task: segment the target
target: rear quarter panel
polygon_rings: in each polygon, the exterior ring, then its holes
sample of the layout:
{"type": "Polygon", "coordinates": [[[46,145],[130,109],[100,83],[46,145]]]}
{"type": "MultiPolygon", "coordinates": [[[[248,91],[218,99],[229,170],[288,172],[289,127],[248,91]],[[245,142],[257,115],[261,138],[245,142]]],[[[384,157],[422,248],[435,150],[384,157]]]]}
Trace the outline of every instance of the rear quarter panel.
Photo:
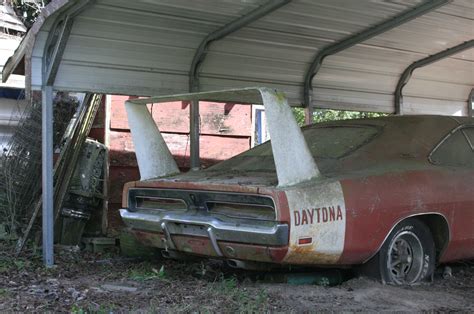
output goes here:
{"type": "Polygon", "coordinates": [[[449,244],[440,257],[440,262],[462,259],[474,258],[474,172],[466,169],[435,169],[429,170],[410,171],[360,178],[341,180],[347,212],[347,219],[344,252],[338,262],[342,264],[356,264],[364,262],[376,253],[394,226],[403,219],[411,216],[429,213],[437,213],[445,217],[448,222],[450,233],[449,244]]]}

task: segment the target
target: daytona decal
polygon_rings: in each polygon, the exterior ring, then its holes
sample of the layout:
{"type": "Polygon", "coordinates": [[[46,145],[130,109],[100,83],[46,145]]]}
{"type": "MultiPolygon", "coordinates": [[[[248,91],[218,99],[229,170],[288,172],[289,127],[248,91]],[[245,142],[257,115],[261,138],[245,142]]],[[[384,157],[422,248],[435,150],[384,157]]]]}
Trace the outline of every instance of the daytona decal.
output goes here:
{"type": "Polygon", "coordinates": [[[322,182],[316,186],[298,187],[297,189],[291,188],[285,191],[288,201],[290,212],[291,221],[289,249],[284,261],[299,264],[328,264],[337,262],[343,251],[344,247],[346,220],[346,212],[344,199],[341,184],[338,182],[322,182]],[[312,237],[312,241],[310,245],[301,245],[298,239],[312,237]]]}
{"type": "Polygon", "coordinates": [[[304,209],[300,211],[297,210],[293,212],[294,214],[294,225],[297,226],[306,224],[321,223],[330,222],[343,219],[342,214],[341,206],[332,206],[324,207],[320,208],[304,209]]]}

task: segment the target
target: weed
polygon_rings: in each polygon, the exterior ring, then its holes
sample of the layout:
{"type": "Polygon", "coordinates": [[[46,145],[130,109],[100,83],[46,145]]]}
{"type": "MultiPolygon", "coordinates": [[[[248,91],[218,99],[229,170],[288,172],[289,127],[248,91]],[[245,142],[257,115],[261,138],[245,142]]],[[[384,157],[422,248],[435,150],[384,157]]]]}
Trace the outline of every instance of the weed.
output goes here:
{"type": "Polygon", "coordinates": [[[4,297],[5,295],[5,297],[9,295],[9,290],[2,288],[0,290],[0,297],[4,297]]]}
{"type": "Polygon", "coordinates": [[[86,307],[79,307],[78,305],[74,304],[71,308],[70,312],[74,314],[85,314],[89,313],[100,314],[107,314],[112,313],[115,311],[116,307],[117,306],[109,304],[107,305],[102,305],[96,306],[90,305],[86,307]]]}
{"type": "Polygon", "coordinates": [[[18,270],[19,271],[23,270],[29,267],[30,263],[27,261],[22,259],[8,258],[3,259],[3,257],[0,261],[0,273],[6,273],[14,269],[18,270]]]}
{"type": "Polygon", "coordinates": [[[28,265],[27,264],[24,260],[17,259],[13,261],[14,264],[17,269],[17,270],[21,270],[26,269],[24,268],[28,265]]]}
{"type": "Polygon", "coordinates": [[[252,295],[247,291],[244,293],[239,293],[237,297],[237,304],[239,305],[238,312],[245,313],[257,313],[264,312],[268,305],[268,296],[265,291],[261,289],[257,291],[256,295],[252,295]]]}
{"type": "Polygon", "coordinates": [[[8,273],[11,267],[11,263],[9,261],[5,260],[0,260],[0,274],[3,273],[8,273]]]}
{"type": "Polygon", "coordinates": [[[164,265],[158,270],[148,263],[144,263],[137,267],[139,268],[134,268],[129,271],[128,276],[130,279],[138,281],[144,281],[156,279],[165,279],[167,275],[166,274],[165,270],[164,265]]]}
{"type": "MultiPolygon", "coordinates": [[[[209,288],[209,294],[225,303],[229,304],[229,310],[233,312],[246,313],[264,312],[268,304],[268,297],[265,291],[260,289],[256,291],[252,289],[250,290],[239,286],[236,277],[226,278],[221,274],[220,280],[213,283],[209,288]]],[[[201,309],[199,311],[205,310],[207,309],[201,309]]]]}
{"type": "Polygon", "coordinates": [[[237,287],[237,279],[234,277],[228,278],[224,278],[224,277],[221,273],[221,279],[218,285],[220,289],[223,293],[232,293],[237,287]]]}

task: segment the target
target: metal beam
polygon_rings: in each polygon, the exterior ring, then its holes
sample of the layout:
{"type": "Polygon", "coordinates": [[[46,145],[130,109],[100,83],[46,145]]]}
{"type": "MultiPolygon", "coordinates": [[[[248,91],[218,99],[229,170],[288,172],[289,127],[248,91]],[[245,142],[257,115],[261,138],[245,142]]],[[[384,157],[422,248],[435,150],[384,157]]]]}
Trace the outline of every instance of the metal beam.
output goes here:
{"type": "Polygon", "coordinates": [[[64,18],[56,22],[56,23],[52,30],[53,35],[48,38],[49,43],[46,45],[45,56],[45,61],[47,61],[43,63],[43,84],[53,86],[59,66],[61,60],[69,37],[72,26],[73,19],[66,15],[64,18]]]}
{"type": "Polygon", "coordinates": [[[404,87],[410,79],[414,70],[421,67],[431,64],[442,59],[446,58],[463,51],[474,47],[474,40],[470,40],[465,42],[461,44],[447,49],[419,60],[413,63],[406,68],[400,77],[396,87],[394,98],[395,113],[402,115],[403,113],[403,96],[402,92],[404,87]]]}
{"type": "Polygon", "coordinates": [[[78,15],[88,5],[96,0],[82,0],[72,6],[59,15],[49,33],[45,46],[43,57],[43,66],[42,70],[43,80],[43,85],[54,85],[55,78],[66,46],[69,38],[73,23],[74,17],[78,15]]]}
{"type": "Polygon", "coordinates": [[[324,48],[316,54],[306,72],[304,80],[304,107],[310,107],[312,100],[312,82],[314,77],[321,67],[324,60],[327,56],[335,54],[376,36],[388,31],[440,7],[452,1],[453,0],[427,0],[419,6],[404,12],[399,15],[392,18],[346,38],[338,42],[336,42],[324,48]]]}
{"type": "MultiPolygon", "coordinates": [[[[202,41],[196,51],[192,61],[189,73],[189,92],[196,92],[200,90],[199,77],[199,70],[204,61],[211,43],[215,41],[223,38],[285,5],[292,0],[270,0],[249,13],[238,18],[225,25],[221,28],[207,35],[202,41]]],[[[192,101],[190,109],[190,149],[191,169],[196,169],[200,167],[199,148],[199,131],[200,127],[199,118],[199,101],[192,101]]]]}
{"type": "Polygon", "coordinates": [[[473,109],[474,103],[474,88],[473,88],[470,93],[468,101],[468,106],[467,115],[470,117],[474,117],[473,109]]]}
{"type": "Polygon", "coordinates": [[[54,206],[53,183],[53,88],[50,86],[43,86],[42,91],[42,200],[43,207],[42,218],[43,240],[42,246],[43,256],[43,260],[46,267],[51,267],[54,263],[54,206]]]}

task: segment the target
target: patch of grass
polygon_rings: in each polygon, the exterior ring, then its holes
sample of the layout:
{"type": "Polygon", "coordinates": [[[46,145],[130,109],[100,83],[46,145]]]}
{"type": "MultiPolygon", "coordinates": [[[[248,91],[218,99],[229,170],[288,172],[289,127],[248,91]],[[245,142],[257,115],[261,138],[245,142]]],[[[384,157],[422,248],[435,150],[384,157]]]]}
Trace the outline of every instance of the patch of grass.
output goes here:
{"type": "Polygon", "coordinates": [[[9,295],[10,291],[4,288],[0,288],[0,297],[5,297],[9,295]]]}
{"type": "Polygon", "coordinates": [[[17,269],[18,270],[23,270],[28,266],[26,261],[19,259],[15,259],[13,262],[15,266],[17,269]]]}
{"type": "Polygon", "coordinates": [[[71,307],[70,313],[77,314],[86,314],[90,313],[99,314],[105,314],[114,313],[117,307],[114,305],[109,304],[105,305],[101,305],[97,306],[91,305],[85,307],[81,307],[75,304],[71,307]]]}
{"type": "Polygon", "coordinates": [[[233,293],[237,288],[237,279],[234,277],[228,278],[224,278],[224,276],[221,276],[221,280],[217,282],[217,287],[221,292],[226,294],[233,293]]]}
{"type": "Polygon", "coordinates": [[[256,293],[251,295],[248,291],[243,293],[239,293],[237,297],[237,303],[239,307],[237,311],[243,313],[256,313],[265,312],[268,307],[268,296],[265,290],[259,289],[256,293]]]}
{"type": "Polygon", "coordinates": [[[3,273],[8,273],[11,267],[11,265],[10,261],[2,260],[0,260],[0,274],[3,273]]]}
{"type": "Polygon", "coordinates": [[[138,281],[144,281],[156,279],[166,279],[167,275],[165,271],[164,265],[159,268],[159,270],[149,263],[144,263],[140,264],[136,267],[129,270],[128,274],[128,278],[138,281]]]}
{"type": "Polygon", "coordinates": [[[0,261],[0,273],[6,273],[12,270],[16,270],[20,271],[26,269],[32,264],[26,260],[20,258],[16,258],[10,257],[12,258],[6,257],[8,258],[2,258],[0,261]]]}
{"type": "Polygon", "coordinates": [[[224,303],[229,304],[229,311],[233,312],[246,313],[265,312],[268,306],[268,295],[264,290],[260,289],[257,290],[241,287],[235,277],[226,278],[222,275],[220,279],[209,286],[209,293],[215,297],[213,298],[220,300],[224,303]]]}

